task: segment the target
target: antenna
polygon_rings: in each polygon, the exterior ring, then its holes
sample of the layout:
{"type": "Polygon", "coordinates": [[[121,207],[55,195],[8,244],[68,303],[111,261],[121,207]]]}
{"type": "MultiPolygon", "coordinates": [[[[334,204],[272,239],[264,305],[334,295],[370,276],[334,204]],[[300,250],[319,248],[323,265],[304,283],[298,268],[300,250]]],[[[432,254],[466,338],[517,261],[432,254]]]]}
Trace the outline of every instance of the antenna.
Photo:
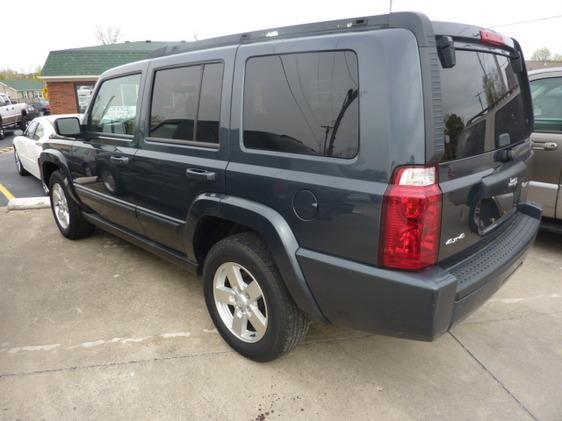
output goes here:
{"type": "Polygon", "coordinates": [[[389,0],[389,13],[392,13],[392,8],[393,0],[389,0]]]}

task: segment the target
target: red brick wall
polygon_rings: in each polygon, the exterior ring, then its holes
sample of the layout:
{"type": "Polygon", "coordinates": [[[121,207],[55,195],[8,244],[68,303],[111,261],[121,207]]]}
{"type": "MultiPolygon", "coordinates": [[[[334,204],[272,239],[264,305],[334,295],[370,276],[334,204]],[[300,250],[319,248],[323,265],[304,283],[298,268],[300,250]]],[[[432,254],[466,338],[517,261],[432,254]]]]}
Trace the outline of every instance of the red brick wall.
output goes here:
{"type": "Polygon", "coordinates": [[[47,82],[49,100],[52,114],[57,114],[78,113],[78,106],[76,94],[76,85],[88,85],[96,82],[89,80],[91,81],[54,82],[50,81],[47,82]]]}

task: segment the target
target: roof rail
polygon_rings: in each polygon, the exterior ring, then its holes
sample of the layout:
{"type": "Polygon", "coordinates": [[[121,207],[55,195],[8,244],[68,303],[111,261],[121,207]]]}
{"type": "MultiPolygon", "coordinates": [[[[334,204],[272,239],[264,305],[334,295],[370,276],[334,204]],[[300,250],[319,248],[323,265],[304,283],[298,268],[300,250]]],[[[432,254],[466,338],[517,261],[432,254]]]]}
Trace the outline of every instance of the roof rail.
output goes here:
{"type": "Polygon", "coordinates": [[[153,58],[212,48],[270,40],[296,37],[305,35],[309,36],[341,32],[359,31],[369,29],[401,27],[411,30],[415,35],[420,46],[429,46],[428,43],[434,43],[433,30],[431,23],[424,14],[413,12],[400,12],[388,14],[328,21],[289,26],[224,36],[163,47],[152,52],[147,58],[153,58]]]}

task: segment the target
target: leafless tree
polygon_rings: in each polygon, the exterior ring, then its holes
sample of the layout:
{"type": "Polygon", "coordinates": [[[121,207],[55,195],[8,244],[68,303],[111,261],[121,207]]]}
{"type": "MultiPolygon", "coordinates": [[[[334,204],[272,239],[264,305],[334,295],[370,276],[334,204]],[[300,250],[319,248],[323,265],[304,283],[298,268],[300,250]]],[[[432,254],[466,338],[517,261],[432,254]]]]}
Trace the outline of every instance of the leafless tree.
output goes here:
{"type": "Polygon", "coordinates": [[[549,61],[551,58],[551,54],[549,49],[545,47],[537,49],[533,54],[532,53],[531,60],[540,61],[549,61]]]}
{"type": "Polygon", "coordinates": [[[98,40],[102,42],[103,45],[115,44],[119,41],[121,34],[121,29],[110,25],[104,27],[98,26],[96,29],[95,35],[98,40]]]}

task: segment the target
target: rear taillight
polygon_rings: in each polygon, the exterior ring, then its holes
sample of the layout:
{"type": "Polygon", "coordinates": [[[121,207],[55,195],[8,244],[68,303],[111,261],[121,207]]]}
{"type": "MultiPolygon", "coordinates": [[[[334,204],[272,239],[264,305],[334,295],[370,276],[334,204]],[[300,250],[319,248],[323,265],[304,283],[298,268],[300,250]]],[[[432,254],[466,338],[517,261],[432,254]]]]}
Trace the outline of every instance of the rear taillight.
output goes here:
{"type": "Polygon", "coordinates": [[[391,183],[384,194],[382,214],[382,225],[379,262],[383,267],[411,270],[421,269],[436,263],[438,257],[441,226],[442,193],[437,181],[437,168],[433,166],[428,167],[420,166],[398,167],[394,172],[391,183]]]}
{"type": "Polygon", "coordinates": [[[503,35],[493,31],[489,30],[480,30],[480,35],[482,43],[495,46],[506,46],[507,44],[505,37],[503,35]]]}

